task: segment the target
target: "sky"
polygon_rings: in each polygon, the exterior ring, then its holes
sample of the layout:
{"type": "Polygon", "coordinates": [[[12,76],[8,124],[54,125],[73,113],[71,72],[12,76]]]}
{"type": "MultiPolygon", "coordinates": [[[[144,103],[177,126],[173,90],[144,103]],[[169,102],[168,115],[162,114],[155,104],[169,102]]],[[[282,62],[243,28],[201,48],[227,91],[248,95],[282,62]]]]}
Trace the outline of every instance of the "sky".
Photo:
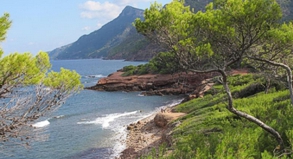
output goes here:
{"type": "MultiPolygon", "coordinates": [[[[40,51],[51,51],[54,49],[74,42],[83,35],[88,34],[98,29],[105,24],[117,17],[127,5],[142,9],[148,8],[155,0],[1,0],[0,9],[0,17],[5,13],[9,13],[12,24],[11,28],[9,29],[4,42],[0,43],[0,47],[4,50],[4,56],[16,52],[20,53],[29,52],[35,55],[40,51]]],[[[173,0],[157,0],[155,1],[163,5],[172,1],[173,0]]]]}

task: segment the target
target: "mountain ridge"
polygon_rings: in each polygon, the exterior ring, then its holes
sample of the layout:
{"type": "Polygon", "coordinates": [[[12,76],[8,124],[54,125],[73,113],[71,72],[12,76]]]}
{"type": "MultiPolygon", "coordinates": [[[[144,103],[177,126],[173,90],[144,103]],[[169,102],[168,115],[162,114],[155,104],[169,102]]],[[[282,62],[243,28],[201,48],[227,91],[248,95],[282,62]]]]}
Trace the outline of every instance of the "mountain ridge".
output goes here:
{"type": "Polygon", "coordinates": [[[78,40],[70,44],[60,47],[49,52],[50,57],[54,59],[68,59],[99,58],[107,56],[108,50],[117,45],[121,43],[128,35],[132,30],[132,33],[134,28],[131,23],[137,18],[143,18],[143,10],[135,8],[130,6],[126,6],[119,16],[103,26],[101,28],[86,35],[81,36],[78,40]]]}
{"type": "MultiPolygon", "coordinates": [[[[136,8],[130,6],[126,6],[120,14],[119,16],[103,26],[99,29],[94,31],[89,34],[81,36],[78,40],[72,43],[55,49],[49,52],[49,56],[53,59],[86,59],[93,58],[116,59],[122,59],[132,61],[148,61],[159,52],[164,50],[156,44],[152,43],[142,35],[137,32],[135,28],[132,24],[136,18],[143,18],[143,14],[144,10],[136,8]]],[[[293,19],[293,14],[291,10],[293,9],[293,1],[277,0],[281,7],[284,15],[283,21],[289,21],[293,19]]],[[[206,5],[213,0],[186,0],[186,5],[189,5],[195,12],[200,10],[204,10],[206,5]]]]}

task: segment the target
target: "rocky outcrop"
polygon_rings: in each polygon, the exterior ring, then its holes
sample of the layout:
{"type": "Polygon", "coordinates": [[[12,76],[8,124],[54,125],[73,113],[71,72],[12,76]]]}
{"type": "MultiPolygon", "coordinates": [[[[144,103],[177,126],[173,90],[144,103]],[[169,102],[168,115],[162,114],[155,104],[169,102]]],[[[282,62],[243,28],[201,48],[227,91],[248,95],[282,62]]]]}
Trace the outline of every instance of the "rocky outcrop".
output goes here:
{"type": "Polygon", "coordinates": [[[159,113],[154,117],[154,121],[155,125],[161,128],[163,128],[170,122],[180,117],[186,115],[183,113],[159,113]]]}
{"type": "Polygon", "coordinates": [[[191,93],[195,93],[196,96],[200,96],[200,94],[196,94],[196,92],[200,92],[200,89],[204,88],[201,82],[213,75],[209,74],[201,74],[187,73],[165,74],[158,74],[136,75],[124,77],[121,75],[124,73],[119,71],[112,74],[105,78],[100,79],[95,86],[90,87],[86,88],[89,89],[103,91],[143,91],[142,95],[174,95],[191,93]]]}

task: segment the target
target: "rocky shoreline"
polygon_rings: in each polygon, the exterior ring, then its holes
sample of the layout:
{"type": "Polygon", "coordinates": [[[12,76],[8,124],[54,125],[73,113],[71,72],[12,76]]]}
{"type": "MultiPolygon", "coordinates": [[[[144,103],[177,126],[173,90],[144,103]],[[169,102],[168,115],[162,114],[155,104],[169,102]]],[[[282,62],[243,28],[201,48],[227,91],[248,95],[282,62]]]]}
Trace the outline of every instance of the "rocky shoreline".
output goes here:
{"type": "Polygon", "coordinates": [[[171,123],[173,121],[185,115],[184,113],[177,113],[172,111],[172,108],[166,108],[164,112],[157,112],[148,117],[141,120],[135,123],[133,123],[127,126],[127,138],[125,143],[127,148],[121,153],[120,159],[131,159],[138,158],[141,156],[146,155],[154,149],[158,149],[160,145],[164,143],[169,147],[172,142],[170,135],[172,129],[176,126],[178,126],[179,122],[171,123]]]}
{"type": "MultiPolygon", "coordinates": [[[[102,91],[142,91],[144,95],[171,95],[188,94],[187,99],[186,97],[183,102],[194,98],[202,97],[205,91],[209,90],[212,86],[214,84],[212,78],[218,74],[214,73],[198,74],[193,73],[189,73],[163,74],[149,74],[145,75],[121,76],[125,72],[118,71],[111,74],[107,77],[99,80],[95,86],[85,88],[88,89],[102,91]]],[[[173,129],[181,123],[179,122],[171,122],[185,115],[184,113],[179,113],[172,111],[175,106],[167,108],[165,111],[155,113],[148,117],[127,126],[127,136],[126,141],[121,141],[126,144],[126,148],[120,155],[119,159],[129,159],[138,158],[141,156],[146,155],[154,149],[158,150],[161,144],[165,143],[167,147],[171,146],[172,142],[171,134],[173,129]]],[[[246,74],[248,70],[242,69],[238,70],[233,70],[228,74],[246,74]]]]}
{"type": "Polygon", "coordinates": [[[193,73],[185,73],[185,72],[173,74],[156,74],[136,75],[123,77],[122,74],[125,72],[118,71],[105,78],[101,78],[96,85],[85,88],[88,89],[102,91],[127,91],[125,92],[134,91],[142,91],[142,95],[171,95],[188,94],[192,94],[196,96],[200,96],[201,89],[203,88],[202,82],[206,79],[211,78],[214,74],[200,74],[200,75],[193,73]]]}

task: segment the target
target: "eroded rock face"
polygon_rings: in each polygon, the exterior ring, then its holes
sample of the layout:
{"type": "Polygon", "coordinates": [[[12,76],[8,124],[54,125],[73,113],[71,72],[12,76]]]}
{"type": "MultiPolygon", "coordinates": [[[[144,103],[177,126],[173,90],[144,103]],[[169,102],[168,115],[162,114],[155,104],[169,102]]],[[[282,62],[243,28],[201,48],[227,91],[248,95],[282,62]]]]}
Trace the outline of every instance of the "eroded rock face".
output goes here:
{"type": "Polygon", "coordinates": [[[189,73],[165,74],[150,74],[137,76],[137,75],[132,76],[122,77],[123,72],[118,71],[112,74],[105,78],[100,79],[95,86],[90,87],[86,88],[89,89],[103,91],[144,91],[142,95],[174,95],[192,93],[201,87],[199,86],[203,80],[211,77],[211,74],[199,74],[201,75],[189,73]]]}

